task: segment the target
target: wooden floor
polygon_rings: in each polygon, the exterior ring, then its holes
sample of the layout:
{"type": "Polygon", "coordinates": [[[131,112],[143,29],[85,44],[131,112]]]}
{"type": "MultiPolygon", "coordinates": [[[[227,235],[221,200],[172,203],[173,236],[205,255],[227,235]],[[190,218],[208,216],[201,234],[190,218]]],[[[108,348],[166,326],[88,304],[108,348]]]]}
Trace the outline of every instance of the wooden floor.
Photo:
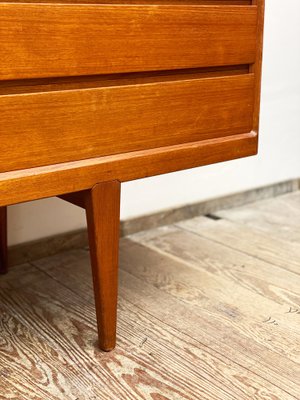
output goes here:
{"type": "Polygon", "coordinates": [[[133,235],[121,240],[119,320],[117,349],[110,353],[100,352],[96,346],[96,327],[88,249],[72,251],[12,268],[8,275],[0,277],[0,399],[87,400],[97,399],[128,400],[140,399],[159,400],[172,399],[213,400],[248,399],[281,400],[300,399],[300,191],[280,197],[221,212],[209,217],[199,217],[169,226],[133,235]]]}

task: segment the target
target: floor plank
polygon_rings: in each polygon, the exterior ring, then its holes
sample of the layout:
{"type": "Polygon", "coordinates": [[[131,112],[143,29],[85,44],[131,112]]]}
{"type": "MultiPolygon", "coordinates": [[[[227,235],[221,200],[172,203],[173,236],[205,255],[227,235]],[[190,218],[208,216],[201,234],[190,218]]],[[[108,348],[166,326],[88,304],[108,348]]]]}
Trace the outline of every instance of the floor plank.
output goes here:
{"type": "Polygon", "coordinates": [[[220,217],[251,226],[259,231],[265,232],[274,237],[290,242],[300,243],[300,191],[296,191],[279,197],[265,200],[240,207],[235,208],[228,210],[219,211],[215,214],[220,217]]]}
{"type": "MultiPolygon", "coordinates": [[[[138,248],[133,251],[128,250],[127,258],[127,270],[141,279],[148,282],[189,305],[194,314],[198,314],[203,326],[204,318],[208,324],[205,328],[209,335],[215,339],[214,348],[226,338],[227,342],[234,350],[231,355],[232,359],[242,357],[241,363],[246,366],[244,356],[256,363],[260,363],[264,365],[262,372],[266,371],[266,377],[270,375],[270,369],[274,372],[274,382],[278,379],[285,378],[285,384],[287,388],[291,380],[297,383],[300,378],[299,358],[300,328],[298,315],[288,313],[291,302],[284,302],[282,291],[271,284],[255,277],[252,270],[255,265],[255,259],[248,259],[243,255],[235,254],[225,248],[202,239],[193,234],[189,236],[175,228],[169,228],[169,232],[165,228],[154,231],[151,240],[148,231],[146,239],[138,238],[139,242],[146,242],[150,249],[140,249],[140,263],[132,260],[138,257],[138,248]],[[170,253],[173,258],[165,259],[170,253]],[[276,323],[269,323],[269,317],[276,323]],[[160,254],[156,255],[155,250],[159,250],[160,254]],[[279,366],[284,363],[283,369],[279,366]],[[248,275],[247,270],[251,271],[248,275]]],[[[295,295],[299,301],[300,296],[296,291],[295,295]]],[[[231,353],[226,349],[227,357],[231,353]]],[[[296,390],[300,391],[298,384],[296,390]]],[[[294,287],[299,288],[299,284],[294,287]]]]}
{"type": "Polygon", "coordinates": [[[16,267],[0,279],[0,399],[28,400],[53,399],[82,400],[88,399],[113,400],[171,400],[175,399],[202,400],[298,400],[300,391],[300,292],[298,226],[294,219],[300,214],[298,193],[267,201],[262,201],[249,207],[254,218],[245,217],[249,211],[231,210],[218,221],[201,217],[138,234],[121,240],[120,253],[120,292],[118,310],[118,347],[111,353],[100,352],[96,344],[96,325],[89,255],[87,250],[74,250],[16,267]],[[272,221],[271,209],[276,213],[272,221]]]}
{"type": "MultiPolygon", "coordinates": [[[[98,351],[95,345],[96,334],[94,310],[91,289],[89,296],[90,301],[82,301],[81,296],[61,285],[44,274],[35,273],[35,278],[30,289],[19,289],[17,293],[11,286],[0,293],[1,302],[9,313],[16,312],[27,329],[33,329],[41,338],[52,346],[54,351],[63,354],[68,368],[74,368],[79,376],[83,376],[93,381],[93,385],[85,385],[93,388],[91,394],[86,394],[84,398],[98,397],[97,386],[101,388],[102,394],[99,398],[112,399],[120,398],[129,399],[147,398],[149,396],[140,396],[139,391],[153,392],[156,396],[166,395],[172,398],[191,398],[193,392],[202,396],[203,392],[209,392],[205,386],[205,380],[203,389],[196,384],[190,384],[187,380],[196,381],[197,375],[185,360],[177,357],[177,362],[169,365],[168,352],[163,353],[168,364],[161,362],[159,348],[155,347],[155,352],[147,351],[148,344],[142,345],[145,335],[145,329],[137,331],[131,327],[135,324],[132,317],[128,319],[128,310],[124,321],[126,334],[119,333],[119,347],[112,353],[106,354],[98,351]],[[133,339],[131,333],[135,335],[133,339]]],[[[220,396],[225,398],[232,399],[221,389],[211,393],[209,397],[202,397],[216,399],[220,396]]],[[[88,266],[88,257],[84,251],[85,266],[88,266]]],[[[178,353],[173,345],[172,354],[178,353]]],[[[80,259],[80,255],[76,254],[76,259],[80,259]]],[[[81,395],[87,392],[82,390],[81,395]]],[[[122,328],[122,318],[120,324],[122,328]]]]}
{"type": "MultiPolygon", "coordinates": [[[[175,227],[156,229],[151,237],[151,231],[136,236],[131,238],[155,251],[159,251],[163,254],[170,256],[181,264],[181,268],[172,266],[172,261],[166,260],[164,268],[158,268],[157,263],[147,271],[144,262],[137,263],[137,272],[142,273],[144,278],[151,278],[154,271],[165,275],[170,270],[175,274],[169,277],[168,281],[176,286],[177,281],[184,284],[186,279],[186,288],[191,291],[195,286],[200,292],[205,292],[208,299],[224,300],[229,303],[236,297],[240,297],[239,308],[243,307],[246,314],[250,303],[252,312],[261,314],[268,310],[277,309],[279,304],[283,310],[298,305],[300,301],[300,279],[298,275],[245,254],[239,252],[193,233],[183,231],[175,227]],[[208,281],[210,285],[202,284],[208,281]],[[259,307],[254,306],[259,302],[259,307]],[[180,277],[184,274],[184,279],[180,277]]],[[[300,325],[295,327],[300,331],[300,325]]],[[[137,252],[136,248],[133,253],[137,252]]]]}
{"type": "Polygon", "coordinates": [[[300,275],[300,242],[288,242],[245,224],[241,224],[227,219],[220,219],[216,220],[201,216],[181,222],[176,224],[176,226],[218,243],[223,244],[230,248],[240,251],[248,255],[280,267],[284,269],[300,275]]]}
{"type": "MultiPolygon", "coordinates": [[[[122,240],[121,245],[121,283],[120,288],[121,300],[133,303],[137,308],[136,313],[144,315],[145,326],[143,327],[149,332],[146,323],[150,316],[155,318],[155,325],[160,327],[161,332],[164,336],[171,328],[173,332],[178,329],[177,335],[183,335],[185,339],[184,351],[180,350],[180,345],[177,349],[173,349],[173,354],[181,354],[183,360],[184,358],[193,369],[197,368],[200,374],[203,372],[202,361],[208,357],[202,353],[207,351],[206,345],[203,345],[195,333],[199,327],[196,320],[193,332],[192,334],[189,329],[184,336],[185,327],[189,327],[190,318],[186,319],[184,316],[187,310],[181,307],[178,308],[178,303],[169,296],[162,297],[158,290],[153,288],[141,281],[136,279],[130,274],[123,272],[123,263],[126,263],[127,257],[123,258],[123,248],[130,249],[132,255],[134,248],[130,247],[127,240],[122,240]],[[165,318],[165,314],[159,314],[157,301],[158,295],[161,301],[165,301],[164,313],[169,313],[177,309],[177,319],[181,323],[173,326],[173,321],[165,318]],[[197,360],[191,360],[186,351],[187,345],[191,353],[201,350],[201,357],[197,360]],[[192,341],[190,337],[195,337],[198,339],[192,341]],[[162,326],[162,321],[168,322],[162,326]],[[142,302],[146,303],[142,306],[142,302]]],[[[240,386],[235,374],[240,377],[238,370],[247,375],[247,385],[251,382],[251,388],[243,387],[241,393],[235,395],[233,398],[250,398],[256,391],[258,399],[262,398],[262,388],[273,395],[275,395],[277,389],[273,392],[272,385],[256,377],[255,373],[251,372],[246,368],[242,368],[233,361],[223,357],[224,361],[224,365],[230,365],[230,369],[237,371],[228,378],[225,386],[230,388],[229,393],[235,393],[234,386],[240,386]],[[257,383],[257,378],[262,383],[257,383]]],[[[39,267],[47,270],[51,275],[64,274],[69,271],[66,281],[70,282],[70,274],[72,274],[77,290],[85,296],[89,291],[86,285],[87,279],[82,279],[87,270],[83,271],[78,266],[78,252],[72,261],[69,257],[67,261],[60,258],[53,263],[45,265],[43,262],[39,263],[39,267]],[[76,271],[77,274],[74,278],[72,271],[76,271]],[[78,288],[79,283],[81,288],[78,288]]],[[[213,368],[209,379],[211,384],[216,385],[218,381],[220,373],[224,375],[224,370],[217,360],[221,358],[221,352],[210,351],[212,359],[216,358],[213,364],[218,366],[218,372],[213,368]]],[[[167,361],[168,370],[172,367],[172,355],[167,361]]],[[[163,339],[156,334],[153,338],[155,342],[159,342],[163,339]]],[[[164,339],[164,345],[161,350],[161,355],[165,353],[164,347],[168,341],[164,339]]],[[[205,398],[203,394],[199,394],[201,399],[205,398]]],[[[188,398],[194,399],[195,393],[188,398]]],[[[224,387],[222,383],[223,377],[220,383],[220,387],[224,387]]],[[[226,398],[224,394],[219,398],[226,398]]],[[[87,265],[84,261],[80,264],[87,265]]],[[[128,309],[127,305],[122,309],[128,309]]],[[[174,339],[170,340],[173,344],[174,339]]],[[[203,369],[207,370],[207,366],[203,369]]]]}

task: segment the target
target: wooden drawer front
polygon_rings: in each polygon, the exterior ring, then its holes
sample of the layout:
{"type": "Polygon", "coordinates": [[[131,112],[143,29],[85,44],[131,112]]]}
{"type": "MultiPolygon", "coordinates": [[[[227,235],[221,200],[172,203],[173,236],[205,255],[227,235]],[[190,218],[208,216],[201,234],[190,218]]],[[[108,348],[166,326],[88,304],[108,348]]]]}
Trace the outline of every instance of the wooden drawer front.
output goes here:
{"type": "Polygon", "coordinates": [[[1,124],[0,128],[1,148],[6,150],[0,152],[0,172],[100,156],[202,140],[204,139],[248,132],[252,130],[254,81],[252,73],[243,75],[174,81],[76,90],[55,91],[15,95],[0,95],[1,124]]]}
{"type": "Polygon", "coordinates": [[[0,79],[14,79],[102,74],[177,69],[200,67],[248,64],[255,62],[257,13],[257,6],[231,6],[227,5],[213,6],[171,5],[85,5],[59,4],[19,4],[1,3],[0,8],[0,79]]]}

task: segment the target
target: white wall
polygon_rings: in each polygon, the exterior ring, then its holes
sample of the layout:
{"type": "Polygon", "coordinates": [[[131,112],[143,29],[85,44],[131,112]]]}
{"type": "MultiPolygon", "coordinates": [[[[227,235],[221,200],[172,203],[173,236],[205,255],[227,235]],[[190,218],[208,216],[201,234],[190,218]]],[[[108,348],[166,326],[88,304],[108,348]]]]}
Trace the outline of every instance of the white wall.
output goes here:
{"type": "MultiPolygon", "coordinates": [[[[224,163],[123,184],[122,191],[122,218],[124,219],[207,199],[294,178],[300,177],[300,15],[300,0],[266,0],[265,33],[260,140],[259,156],[224,163]]],[[[86,224],[83,211],[58,199],[49,199],[26,204],[9,207],[9,243],[15,244],[80,228],[86,224]]]]}

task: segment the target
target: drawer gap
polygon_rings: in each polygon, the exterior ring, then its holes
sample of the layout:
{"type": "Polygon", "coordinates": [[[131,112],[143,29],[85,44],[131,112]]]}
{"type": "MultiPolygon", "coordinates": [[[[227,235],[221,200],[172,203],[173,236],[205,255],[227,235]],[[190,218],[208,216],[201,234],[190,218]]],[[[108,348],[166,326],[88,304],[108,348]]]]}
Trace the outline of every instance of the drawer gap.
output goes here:
{"type": "Polygon", "coordinates": [[[31,79],[19,80],[0,81],[0,95],[5,95],[42,92],[91,88],[115,86],[142,84],[157,82],[185,80],[214,77],[222,77],[234,75],[242,75],[250,73],[250,66],[248,65],[229,66],[206,68],[197,68],[178,70],[159,71],[116,74],[72,77],[31,79]]]}
{"type": "Polygon", "coordinates": [[[25,0],[27,1],[19,0],[8,0],[4,1],[0,1],[0,4],[3,3],[41,4],[74,4],[72,5],[81,4],[94,4],[109,5],[113,4],[136,5],[199,5],[215,5],[219,6],[238,5],[251,5],[253,4],[252,0],[151,0],[99,0],[25,0]]]}

